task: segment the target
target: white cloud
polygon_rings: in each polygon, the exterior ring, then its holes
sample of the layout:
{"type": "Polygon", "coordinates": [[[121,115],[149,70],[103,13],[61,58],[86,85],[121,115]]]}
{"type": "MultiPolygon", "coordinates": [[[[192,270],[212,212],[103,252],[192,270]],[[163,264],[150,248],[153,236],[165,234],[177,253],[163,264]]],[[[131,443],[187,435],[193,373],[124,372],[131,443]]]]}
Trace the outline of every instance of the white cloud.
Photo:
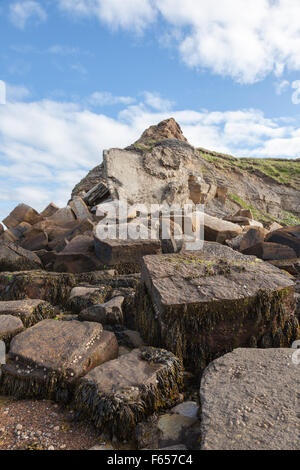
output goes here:
{"type": "Polygon", "coordinates": [[[173,105],[174,104],[173,102],[166,99],[162,98],[160,94],[155,92],[144,92],[144,98],[145,104],[158,111],[166,111],[170,109],[173,105]]]}
{"type": "Polygon", "coordinates": [[[6,83],[6,98],[8,102],[17,102],[29,97],[30,95],[30,91],[24,86],[17,85],[17,86],[6,83]]]}
{"type": "Polygon", "coordinates": [[[94,16],[112,28],[121,28],[141,31],[161,16],[165,23],[161,27],[163,37],[168,37],[168,47],[172,42],[176,46],[183,61],[190,67],[208,69],[217,75],[228,76],[241,83],[253,83],[262,79],[272,72],[277,77],[282,76],[284,70],[300,71],[300,30],[299,26],[300,8],[300,0],[252,0],[250,5],[248,0],[126,0],[58,0],[61,8],[74,14],[89,16],[94,16]]]}
{"type": "Polygon", "coordinates": [[[108,106],[120,104],[127,105],[133,103],[136,99],[131,97],[125,96],[114,96],[112,93],[108,92],[98,92],[100,91],[92,93],[87,100],[88,104],[92,105],[93,106],[108,106]]]}
{"type": "Polygon", "coordinates": [[[124,147],[135,141],[147,127],[172,116],[181,124],[184,134],[193,145],[241,156],[300,157],[300,126],[290,119],[268,119],[260,111],[252,109],[236,111],[217,112],[186,110],[177,111],[167,110],[155,110],[143,101],[124,108],[115,119],[91,111],[78,104],[43,100],[36,102],[12,102],[0,107],[0,220],[19,202],[26,202],[40,210],[51,200],[61,206],[65,205],[75,184],[92,168],[101,162],[103,149],[114,147],[124,147]]]}
{"type": "Polygon", "coordinates": [[[95,16],[101,21],[107,24],[113,29],[119,28],[129,29],[133,29],[138,32],[142,31],[147,25],[155,19],[156,13],[151,1],[147,0],[57,0],[61,9],[69,11],[72,14],[87,16],[95,16]]]}
{"type": "Polygon", "coordinates": [[[10,5],[10,18],[14,25],[20,29],[24,29],[28,20],[33,17],[40,22],[46,20],[47,16],[45,9],[36,1],[28,0],[29,1],[16,2],[10,5]]]}

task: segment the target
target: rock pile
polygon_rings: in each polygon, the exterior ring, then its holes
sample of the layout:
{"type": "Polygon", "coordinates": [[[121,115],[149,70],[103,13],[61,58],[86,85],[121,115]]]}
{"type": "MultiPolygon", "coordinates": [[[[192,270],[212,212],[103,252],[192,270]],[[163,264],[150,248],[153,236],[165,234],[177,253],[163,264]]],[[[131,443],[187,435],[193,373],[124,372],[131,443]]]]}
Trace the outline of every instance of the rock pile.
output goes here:
{"type": "Polygon", "coordinates": [[[114,149],[104,152],[103,163],[95,168],[74,189],[67,207],[59,208],[51,202],[41,213],[25,204],[18,205],[0,225],[0,345],[6,346],[7,358],[0,371],[0,392],[17,398],[48,399],[72,406],[77,417],[91,421],[106,442],[105,448],[128,444],[140,449],[273,448],[299,448],[299,440],[286,438],[295,424],[293,387],[297,387],[297,366],[291,366],[291,350],[274,348],[289,348],[300,336],[300,226],[283,227],[275,223],[267,228],[253,218],[253,211],[230,203],[230,189],[223,178],[217,177],[203,153],[189,144],[175,121],[170,119],[145,131],[140,139],[125,150],[114,149]],[[188,251],[188,242],[194,242],[198,231],[195,213],[187,214],[182,210],[184,203],[204,205],[203,226],[204,246],[196,251],[188,251]],[[151,204],[158,204],[154,225],[143,209],[151,204]],[[133,206],[125,216],[117,205],[126,199],[133,206]],[[167,204],[180,206],[168,219],[163,209],[167,204]],[[110,235],[103,239],[99,234],[99,223],[104,221],[110,235]],[[119,235],[126,226],[130,235],[126,239],[111,236],[114,227],[119,235]],[[148,239],[135,239],[136,232],[147,234],[148,239]],[[283,382],[287,382],[287,395],[283,396],[283,382]],[[203,373],[200,394],[198,386],[203,373]]]}

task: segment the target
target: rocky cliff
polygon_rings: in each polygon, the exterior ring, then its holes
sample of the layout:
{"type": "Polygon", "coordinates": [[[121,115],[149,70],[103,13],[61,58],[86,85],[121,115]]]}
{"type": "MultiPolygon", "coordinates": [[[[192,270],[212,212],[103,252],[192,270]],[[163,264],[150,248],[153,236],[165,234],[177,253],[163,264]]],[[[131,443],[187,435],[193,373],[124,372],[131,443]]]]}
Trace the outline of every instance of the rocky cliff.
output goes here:
{"type": "MultiPolygon", "coordinates": [[[[164,167],[163,177],[169,176],[182,184],[189,185],[194,193],[205,194],[199,202],[205,202],[207,212],[218,217],[223,217],[231,214],[239,209],[251,209],[255,218],[267,226],[273,222],[277,222],[283,225],[296,225],[300,223],[300,159],[293,160],[283,159],[263,159],[237,158],[201,148],[194,149],[188,143],[176,121],[171,118],[147,129],[137,141],[122,152],[122,158],[129,161],[132,155],[139,155],[147,173],[155,171],[148,166],[164,167]],[[180,172],[180,162],[175,162],[175,155],[181,159],[182,167],[187,169],[189,176],[184,172],[180,172]],[[192,158],[187,157],[187,153],[193,154],[192,158]],[[190,161],[186,166],[185,157],[190,161]],[[163,150],[161,142],[166,142],[163,150]],[[165,155],[167,147],[170,155],[165,155]],[[197,178],[200,178],[200,187],[197,178]]],[[[109,195],[105,190],[107,183],[103,162],[88,173],[88,174],[73,190],[72,197],[77,195],[84,196],[98,184],[100,191],[98,198],[92,197],[92,204],[98,203],[109,195]]],[[[131,182],[129,172],[128,187],[131,182]]]]}

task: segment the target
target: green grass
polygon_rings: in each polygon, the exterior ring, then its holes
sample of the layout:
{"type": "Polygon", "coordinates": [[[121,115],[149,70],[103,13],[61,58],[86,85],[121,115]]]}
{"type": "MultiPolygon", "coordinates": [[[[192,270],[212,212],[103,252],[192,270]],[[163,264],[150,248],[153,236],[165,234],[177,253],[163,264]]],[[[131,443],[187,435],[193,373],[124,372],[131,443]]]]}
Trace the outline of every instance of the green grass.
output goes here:
{"type": "Polygon", "coordinates": [[[250,173],[258,173],[268,177],[280,184],[283,184],[292,187],[297,190],[300,190],[300,160],[281,159],[261,158],[236,158],[230,155],[216,153],[203,149],[199,149],[201,156],[207,161],[216,165],[217,167],[230,170],[234,167],[250,173]]]}

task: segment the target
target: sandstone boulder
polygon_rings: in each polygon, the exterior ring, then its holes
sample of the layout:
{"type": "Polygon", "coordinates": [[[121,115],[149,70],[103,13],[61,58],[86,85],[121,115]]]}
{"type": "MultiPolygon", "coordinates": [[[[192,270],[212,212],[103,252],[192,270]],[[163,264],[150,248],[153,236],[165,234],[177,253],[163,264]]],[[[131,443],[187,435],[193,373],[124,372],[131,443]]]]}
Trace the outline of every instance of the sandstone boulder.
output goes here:
{"type": "Polygon", "coordinates": [[[266,261],[271,260],[277,260],[296,259],[296,253],[293,249],[288,246],[277,243],[265,242],[261,242],[248,248],[243,250],[243,253],[249,255],[253,255],[261,259],[266,261]]]}
{"type": "Polygon", "coordinates": [[[288,227],[273,231],[266,236],[266,241],[280,244],[288,246],[296,252],[296,257],[300,257],[300,225],[296,226],[288,227]]]}
{"type": "Polygon", "coordinates": [[[23,323],[25,327],[29,327],[34,325],[42,320],[49,318],[54,318],[56,315],[56,310],[52,305],[45,301],[38,299],[24,299],[26,300],[6,301],[0,301],[0,319],[2,315],[11,315],[20,319],[23,323]]]}
{"type": "Polygon", "coordinates": [[[182,382],[182,371],[180,363],[174,355],[166,351],[152,348],[144,348],[141,350],[137,349],[128,354],[123,355],[117,359],[106,363],[94,369],[83,378],[76,392],[75,400],[76,406],[83,416],[88,416],[99,430],[107,432],[121,440],[127,440],[133,437],[136,425],[154,412],[171,406],[178,400],[179,392],[182,382]]]}
{"type": "Polygon", "coordinates": [[[66,244],[65,248],[57,254],[53,263],[53,270],[57,272],[80,273],[99,270],[104,267],[95,254],[93,237],[86,235],[78,235],[66,244]]]}
{"type": "Polygon", "coordinates": [[[10,315],[2,315],[0,311],[0,341],[4,341],[5,343],[7,348],[8,348],[13,337],[15,336],[24,330],[24,326],[20,318],[10,315]]]}
{"type": "Polygon", "coordinates": [[[79,315],[79,319],[85,321],[92,321],[100,323],[106,325],[122,324],[124,320],[123,314],[122,307],[124,301],[124,297],[119,296],[114,298],[103,304],[99,304],[93,305],[81,311],[79,315]]]}
{"type": "Polygon", "coordinates": [[[9,215],[6,219],[3,220],[3,222],[9,229],[15,227],[22,222],[26,222],[30,224],[31,225],[33,225],[41,220],[42,218],[38,213],[38,212],[29,206],[25,204],[19,204],[9,215]]]}
{"type": "Polygon", "coordinates": [[[6,301],[9,300],[36,299],[44,300],[54,305],[63,305],[68,301],[71,290],[77,283],[76,278],[72,274],[60,273],[53,273],[42,271],[26,271],[22,272],[6,272],[0,273],[0,300],[6,301]]]}
{"type": "Polygon", "coordinates": [[[74,387],[79,378],[83,376],[95,367],[118,356],[118,347],[116,339],[113,333],[104,331],[101,325],[96,323],[80,322],[75,321],[61,322],[53,320],[45,320],[15,337],[11,343],[8,362],[3,368],[3,375],[0,387],[1,391],[19,398],[29,397],[53,399],[66,402],[71,398],[74,387]]]}
{"type": "Polygon", "coordinates": [[[223,243],[227,240],[234,238],[242,232],[242,228],[238,224],[234,224],[206,214],[204,216],[204,237],[206,241],[210,241],[214,242],[223,243]]]}
{"type": "Polygon", "coordinates": [[[59,209],[54,203],[51,203],[40,213],[41,217],[46,218],[50,217],[56,213],[59,209]]]}
{"type": "Polygon", "coordinates": [[[6,242],[0,241],[0,271],[17,271],[28,270],[41,269],[42,265],[41,261],[38,256],[30,251],[24,249],[11,242],[6,242]]]}
{"type": "Polygon", "coordinates": [[[25,235],[24,241],[22,241],[21,246],[25,249],[30,251],[34,251],[41,250],[47,248],[48,244],[48,237],[46,232],[41,230],[35,229],[33,229],[28,232],[25,235]]]}
{"type": "Polygon", "coordinates": [[[265,234],[265,233],[264,229],[258,228],[251,228],[245,233],[247,234],[244,234],[240,244],[239,249],[242,252],[260,243],[264,242],[265,234]]]}
{"type": "Polygon", "coordinates": [[[289,346],[297,334],[298,322],[295,316],[294,282],[290,277],[276,268],[253,257],[243,255],[227,247],[214,243],[205,243],[203,250],[198,252],[167,255],[146,256],[143,260],[141,277],[142,283],[137,290],[136,329],[141,333],[147,344],[164,347],[183,360],[187,370],[200,371],[213,359],[237,347],[269,347],[289,346]]]}
{"type": "Polygon", "coordinates": [[[238,349],[212,362],[205,371],[201,383],[200,393],[202,413],[201,424],[202,450],[300,450],[299,434],[297,430],[299,426],[299,403],[297,395],[300,388],[300,382],[299,365],[293,364],[292,358],[293,350],[289,349],[238,349]]]}
{"type": "Polygon", "coordinates": [[[77,220],[83,220],[88,218],[92,218],[88,208],[83,200],[78,196],[69,202],[69,208],[70,206],[75,215],[77,220]]]}
{"type": "Polygon", "coordinates": [[[47,220],[53,221],[58,225],[63,225],[67,223],[71,222],[75,220],[75,216],[71,208],[70,207],[66,207],[56,211],[53,215],[49,216],[47,220]]]}

